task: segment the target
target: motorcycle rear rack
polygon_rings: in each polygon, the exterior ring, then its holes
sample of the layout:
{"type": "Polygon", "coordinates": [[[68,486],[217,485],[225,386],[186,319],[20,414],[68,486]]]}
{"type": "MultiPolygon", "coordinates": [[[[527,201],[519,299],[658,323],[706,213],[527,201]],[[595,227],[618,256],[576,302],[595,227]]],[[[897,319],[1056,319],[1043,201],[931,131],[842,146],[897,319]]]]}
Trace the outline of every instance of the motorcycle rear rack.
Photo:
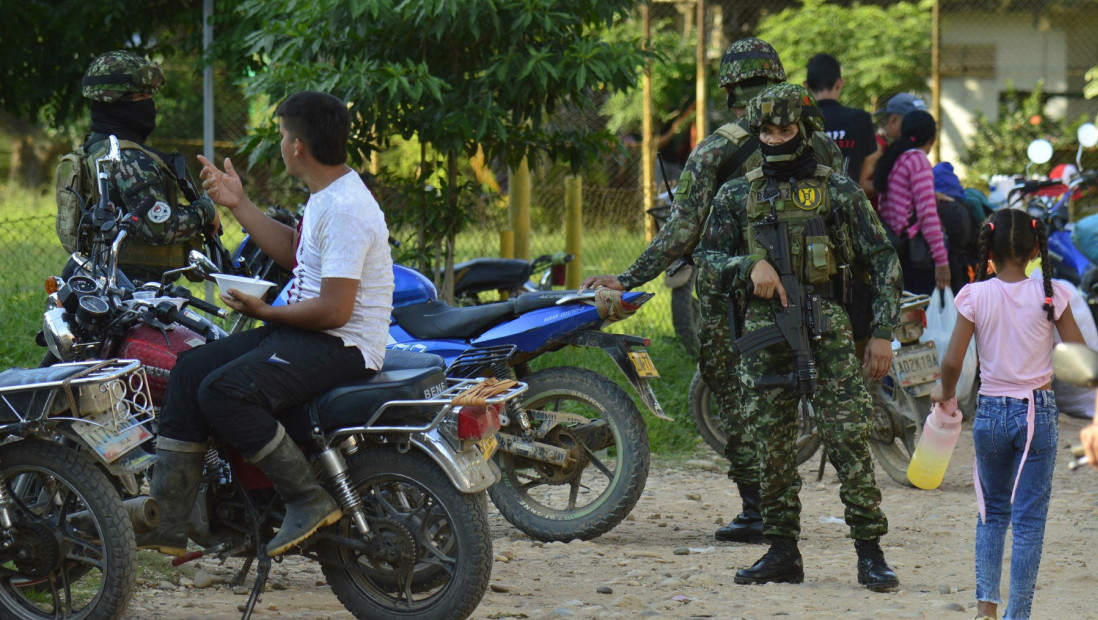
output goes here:
{"type": "Polygon", "coordinates": [[[154,418],[154,410],[146,376],[140,360],[113,359],[105,361],[63,363],[45,368],[25,371],[32,378],[39,377],[56,378],[0,387],[0,398],[18,421],[11,424],[0,425],[0,433],[13,425],[46,418],[56,421],[67,420],[123,432],[137,425],[150,421],[154,418]],[[16,407],[8,397],[22,394],[30,395],[26,407],[16,407]],[[90,415],[105,419],[105,423],[90,419],[90,415]],[[72,414],[68,416],[51,415],[66,411],[72,414]],[[74,373],[66,374],[65,369],[72,369],[74,373]],[[29,412],[25,416],[19,409],[29,412]]]}
{"type": "MultiPolygon", "coordinates": [[[[428,432],[436,429],[454,408],[453,399],[464,392],[474,388],[487,379],[483,378],[448,378],[446,380],[448,387],[436,396],[429,399],[415,400],[393,400],[382,405],[363,425],[342,427],[329,434],[333,437],[343,436],[353,434],[407,433],[417,433],[428,432]],[[387,409],[411,406],[436,406],[440,408],[428,423],[396,426],[371,426],[387,409]]],[[[525,392],[528,388],[527,384],[520,382],[503,392],[486,399],[485,405],[497,405],[510,400],[525,392]]]]}
{"type": "Polygon", "coordinates": [[[510,378],[510,373],[506,376],[500,376],[501,370],[508,367],[507,362],[514,354],[518,346],[512,344],[470,349],[458,356],[449,366],[446,371],[447,376],[460,378],[476,376],[483,373],[485,367],[490,368],[495,376],[500,379],[510,378]]]}

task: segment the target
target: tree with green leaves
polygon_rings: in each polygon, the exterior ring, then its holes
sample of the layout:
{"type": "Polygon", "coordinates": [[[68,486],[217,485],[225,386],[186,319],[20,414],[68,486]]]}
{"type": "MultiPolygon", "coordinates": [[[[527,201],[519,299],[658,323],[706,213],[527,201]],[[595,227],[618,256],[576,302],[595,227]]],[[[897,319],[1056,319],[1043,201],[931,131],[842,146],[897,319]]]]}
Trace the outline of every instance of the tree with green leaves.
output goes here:
{"type": "MultiPolygon", "coordinates": [[[[359,166],[390,137],[417,138],[421,146],[420,187],[435,168],[444,172],[437,203],[428,205],[440,230],[423,230],[422,243],[432,232],[445,241],[446,273],[452,272],[454,238],[464,221],[461,215],[468,202],[462,195],[469,186],[459,173],[459,159],[482,149],[486,160],[497,159],[513,166],[531,154],[544,154],[579,171],[613,144],[614,138],[607,130],[594,132],[553,121],[553,113],[568,107],[589,108],[597,91],[633,89],[644,57],[638,40],[607,41],[600,36],[605,28],[629,15],[635,4],[630,0],[346,0],[246,0],[240,7],[241,16],[261,26],[246,38],[247,52],[262,61],[262,69],[248,81],[249,91],[278,101],[294,91],[309,89],[328,91],[350,103],[353,115],[352,159],[359,166]]],[[[262,138],[253,141],[253,158],[269,156],[274,144],[262,138]]]]}
{"type": "Polygon", "coordinates": [[[817,53],[829,53],[841,62],[846,83],[843,90],[843,104],[875,111],[886,98],[898,92],[925,92],[931,73],[932,0],[895,2],[886,6],[854,4],[846,6],[821,0],[803,0],[802,6],[771,14],[761,19],[757,36],[771,44],[778,51],[790,82],[801,84],[805,79],[807,61],[817,53]]]}

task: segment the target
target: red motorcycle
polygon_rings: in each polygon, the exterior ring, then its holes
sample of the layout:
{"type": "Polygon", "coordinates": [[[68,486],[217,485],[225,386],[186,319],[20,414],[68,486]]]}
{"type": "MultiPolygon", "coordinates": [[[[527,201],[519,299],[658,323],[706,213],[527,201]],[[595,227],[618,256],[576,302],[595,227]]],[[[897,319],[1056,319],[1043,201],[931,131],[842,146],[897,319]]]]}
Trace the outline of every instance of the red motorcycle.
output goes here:
{"type": "MultiPolygon", "coordinates": [[[[478,605],[487,587],[493,558],[486,511],[486,489],[501,478],[493,459],[501,412],[528,387],[522,382],[447,378],[441,357],[405,351],[388,351],[382,371],[369,380],[340,386],[303,405],[311,423],[292,435],[312,461],[319,481],[340,503],[345,516],[339,523],[321,530],[293,551],[318,562],[336,597],[358,618],[463,619],[478,605]]],[[[192,252],[189,265],[165,273],[163,281],[135,287],[117,268],[118,254],[139,216],[115,216],[105,203],[90,214],[98,229],[90,256],[73,255],[69,277],[49,279],[49,299],[39,342],[48,348],[47,363],[132,357],[144,366],[152,405],[159,406],[170,371],[180,353],[225,335],[223,330],[192,310],[221,311],[169,282],[185,271],[209,278],[214,265],[199,252],[192,252]]],[[[263,472],[244,462],[229,444],[213,441],[190,526],[191,553],[173,562],[178,564],[202,557],[246,559],[234,583],[239,586],[258,559],[257,577],[242,617],[248,618],[264,587],[271,562],[264,549],[284,517],[284,505],[263,472]]],[[[152,458],[130,471],[118,472],[124,496],[136,495],[152,458]]],[[[16,618],[75,618],[84,616],[40,610],[19,608],[16,618]]],[[[134,528],[156,526],[134,520],[134,528]]],[[[4,606],[0,573],[0,609],[4,606]]]]}

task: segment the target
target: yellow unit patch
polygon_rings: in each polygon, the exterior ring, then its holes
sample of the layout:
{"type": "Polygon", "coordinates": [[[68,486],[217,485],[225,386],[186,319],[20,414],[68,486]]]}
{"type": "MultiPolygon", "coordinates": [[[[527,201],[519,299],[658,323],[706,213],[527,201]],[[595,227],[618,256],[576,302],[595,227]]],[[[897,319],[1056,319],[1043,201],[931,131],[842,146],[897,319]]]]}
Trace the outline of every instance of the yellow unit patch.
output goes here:
{"type": "Polygon", "coordinates": [[[812,182],[802,182],[797,184],[796,189],[792,197],[794,204],[799,208],[803,210],[813,210],[820,205],[822,198],[822,192],[819,186],[812,182]]]}

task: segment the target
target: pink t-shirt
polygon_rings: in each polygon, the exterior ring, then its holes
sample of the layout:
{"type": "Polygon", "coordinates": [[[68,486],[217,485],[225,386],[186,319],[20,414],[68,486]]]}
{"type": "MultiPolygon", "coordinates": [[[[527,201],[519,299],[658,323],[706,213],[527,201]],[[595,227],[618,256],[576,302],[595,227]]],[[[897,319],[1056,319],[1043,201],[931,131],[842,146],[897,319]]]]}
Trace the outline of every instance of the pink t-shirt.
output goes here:
{"type": "MultiPolygon", "coordinates": [[[[973,322],[980,365],[980,394],[998,396],[1016,393],[1020,388],[1027,391],[1039,388],[1051,381],[1054,324],[1048,320],[1044,305],[1045,296],[1042,279],[1031,278],[1011,283],[994,278],[965,285],[956,296],[955,303],[960,315],[973,322]]],[[[1069,304],[1071,292],[1063,283],[1053,280],[1053,315],[1057,320],[1069,304]]]]}

